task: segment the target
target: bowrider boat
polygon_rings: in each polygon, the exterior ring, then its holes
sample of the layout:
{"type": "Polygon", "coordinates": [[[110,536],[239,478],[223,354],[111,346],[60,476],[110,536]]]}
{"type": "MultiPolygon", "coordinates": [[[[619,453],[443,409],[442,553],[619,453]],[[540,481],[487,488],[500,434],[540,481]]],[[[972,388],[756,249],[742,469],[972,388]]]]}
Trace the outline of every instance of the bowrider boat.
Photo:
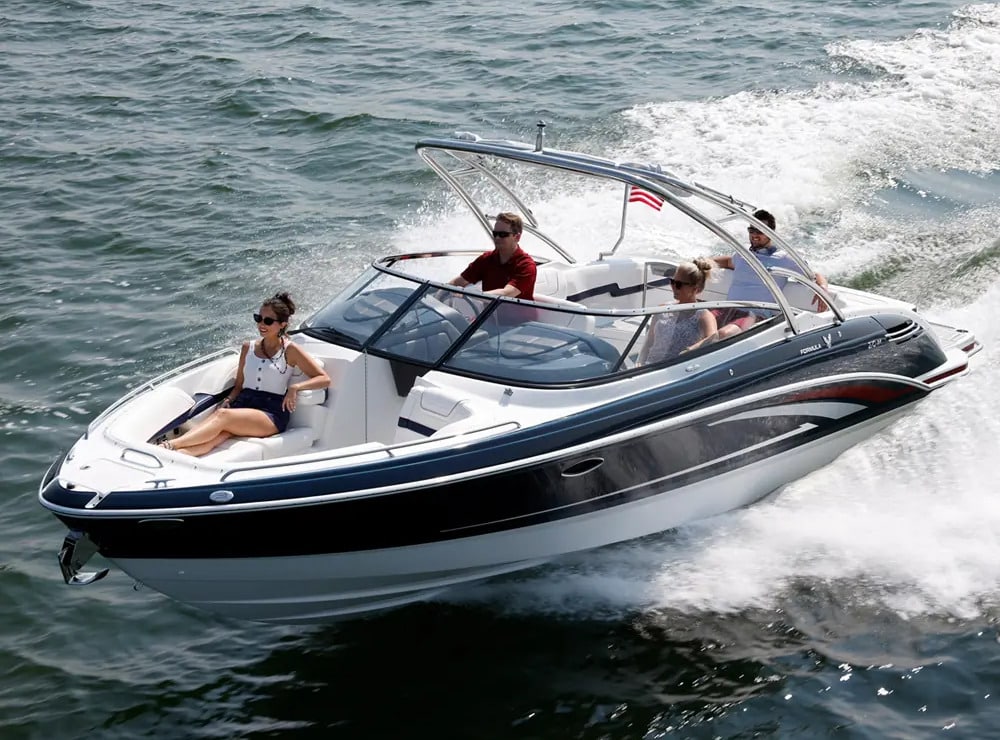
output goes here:
{"type": "Polygon", "coordinates": [[[265,439],[233,439],[199,459],[157,445],[210,414],[234,383],[238,354],[235,348],[200,359],[139,386],[101,414],[43,477],[39,501],[69,528],[58,558],[66,583],[89,584],[108,572],[84,567],[96,553],[140,582],[182,602],[231,617],[277,622],[324,621],[428,598],[451,586],[523,569],[569,553],[640,537],[750,504],[829,461],[908,412],[919,400],[966,373],[980,343],[967,331],[933,322],[902,301],[840,286],[820,287],[795,249],[751,215],[754,207],[705,186],[682,180],[659,168],[547,148],[541,126],[534,144],[482,139],[470,134],[419,141],[416,152],[468,207],[488,236],[496,213],[516,210],[526,223],[521,246],[537,257],[536,300],[501,298],[446,284],[478,252],[428,252],[382,257],[294,332],[294,340],[321,362],[333,381],[330,389],[301,393],[287,431],[265,439]],[[684,353],[637,362],[652,316],[696,308],[754,313],[758,322],[735,336],[684,353]],[[726,301],[730,270],[720,270],[696,304],[671,304],[670,276],[696,243],[700,254],[742,254],[774,298],[764,302],[726,301]],[[552,209],[553,192],[567,192],[612,229],[603,243],[588,227],[558,241],[528,204],[530,193],[545,194],[552,209]],[[679,237],[672,255],[629,248],[636,208],[659,220],[679,237]],[[748,225],[765,231],[802,269],[768,271],[743,246],[748,225]]]}

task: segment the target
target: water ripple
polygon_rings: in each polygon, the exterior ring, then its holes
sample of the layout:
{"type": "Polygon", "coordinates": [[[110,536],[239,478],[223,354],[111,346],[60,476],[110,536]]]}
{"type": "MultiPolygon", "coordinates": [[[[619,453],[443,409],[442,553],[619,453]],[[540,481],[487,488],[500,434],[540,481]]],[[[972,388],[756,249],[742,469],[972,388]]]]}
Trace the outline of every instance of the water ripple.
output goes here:
{"type": "MultiPolygon", "coordinates": [[[[509,5],[402,0],[388,7],[355,0],[333,4],[222,0],[209,6],[118,0],[10,0],[4,5],[0,140],[4,352],[0,352],[0,505],[0,623],[0,734],[5,738],[266,737],[614,737],[794,735],[927,736],[947,729],[967,737],[990,737],[998,717],[989,697],[998,677],[994,498],[964,454],[992,436],[997,402],[989,378],[1000,357],[992,351],[965,387],[893,433],[782,495],[779,505],[460,593],[454,599],[326,629],[281,629],[224,622],[139,589],[119,572],[83,590],[64,587],[54,558],[65,529],[36,502],[37,480],[93,417],[130,387],[211,349],[249,337],[258,297],[290,288],[306,315],[376,255],[405,246],[460,241],[455,203],[413,154],[414,140],[461,130],[531,140],[537,118],[549,119],[552,143],[663,163],[717,187],[771,204],[781,223],[831,275],[959,314],[996,346],[999,211],[997,80],[1000,18],[996,5],[842,0],[733,5],[715,0],[567,0],[509,5]],[[882,460],[918,459],[887,478],[882,460]]],[[[601,228],[585,205],[542,199],[539,212],[575,229],[601,228]]]]}

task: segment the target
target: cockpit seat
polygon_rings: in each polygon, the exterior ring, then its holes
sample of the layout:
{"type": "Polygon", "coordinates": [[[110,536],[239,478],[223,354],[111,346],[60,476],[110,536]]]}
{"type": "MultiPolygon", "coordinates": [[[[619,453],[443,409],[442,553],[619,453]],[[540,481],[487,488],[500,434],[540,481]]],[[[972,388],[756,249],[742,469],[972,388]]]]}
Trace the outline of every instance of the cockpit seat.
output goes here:
{"type": "MultiPolygon", "coordinates": [[[[543,311],[537,319],[549,324],[564,326],[581,330],[591,334],[595,328],[595,318],[591,315],[559,311],[543,311]]],[[[582,304],[565,299],[536,293],[533,300],[539,304],[575,309],[585,309],[586,307],[582,304]]]]}
{"type": "Polygon", "coordinates": [[[432,385],[418,378],[404,402],[400,411],[395,438],[396,443],[426,439],[441,432],[447,433],[459,431],[459,427],[466,428],[466,424],[458,424],[473,418],[476,414],[472,401],[453,389],[447,389],[432,385]]]}

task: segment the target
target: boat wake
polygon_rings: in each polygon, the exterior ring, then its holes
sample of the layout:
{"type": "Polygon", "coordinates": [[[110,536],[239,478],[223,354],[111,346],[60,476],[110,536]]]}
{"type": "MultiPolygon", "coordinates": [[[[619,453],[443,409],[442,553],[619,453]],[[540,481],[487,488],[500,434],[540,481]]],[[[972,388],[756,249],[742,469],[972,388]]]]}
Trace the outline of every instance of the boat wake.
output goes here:
{"type": "MultiPolygon", "coordinates": [[[[647,539],[571,558],[529,573],[466,589],[448,598],[464,602],[488,602],[505,611],[617,618],[636,611],[729,612],[755,608],[778,609],[791,591],[803,588],[829,590],[837,602],[888,608],[904,616],[927,614],[969,617],[991,611],[1000,600],[1000,505],[986,460],[1000,431],[1000,394],[991,380],[1000,361],[1000,333],[993,318],[1000,314],[1000,291],[995,286],[1000,227],[1000,74],[1000,5],[969,5],[955,12],[949,26],[890,41],[844,40],[827,48],[831,80],[806,90],[751,91],[709,100],[648,103],[624,111],[615,156],[624,161],[652,162],[769,208],[816,267],[843,284],[882,292],[928,307],[946,322],[969,327],[985,344],[971,377],[928,400],[900,422],[757,505],[647,539]]],[[[687,258],[704,252],[695,233],[651,210],[637,213],[629,229],[649,246],[687,258]]],[[[586,231],[598,222],[585,196],[542,204],[546,217],[586,231]]],[[[407,230],[405,239],[426,240],[432,228],[407,230]]],[[[607,147],[607,126],[597,135],[607,147]]]]}
{"type": "MultiPolygon", "coordinates": [[[[618,617],[635,611],[730,612],[753,608],[778,609],[791,591],[803,588],[831,590],[837,602],[892,609],[904,616],[931,614],[968,617],[990,611],[1000,600],[1000,505],[987,461],[1000,431],[1000,392],[991,380],[1000,361],[998,266],[1000,189],[995,170],[1000,148],[1000,6],[980,4],[957,9],[947,29],[923,30],[893,41],[844,40],[827,48],[832,80],[807,90],[751,91],[711,100],[649,103],[623,112],[623,133],[615,157],[654,162],[769,208],[817,267],[841,282],[931,306],[944,321],[969,327],[985,344],[971,377],[925,402],[900,422],[757,505],[647,539],[575,557],[528,574],[462,591],[456,599],[491,602],[506,611],[618,617]]],[[[637,214],[631,228],[662,249],[700,254],[700,243],[653,211],[637,214]]],[[[585,224],[590,217],[585,199],[551,208],[564,222],[585,224]]]]}
{"type": "MultiPolygon", "coordinates": [[[[655,161],[712,186],[770,208],[778,217],[779,229],[791,230],[808,255],[834,276],[859,274],[880,261],[954,266],[956,259],[975,254],[995,238],[1000,220],[995,172],[1000,150],[1000,5],[971,5],[954,12],[951,24],[944,30],[922,30],[896,41],[844,40],[827,47],[829,71],[834,79],[807,90],[749,91],[706,101],[660,102],[637,106],[623,113],[627,132],[621,151],[623,157],[655,161]],[[905,207],[905,198],[919,199],[921,208],[905,207]]],[[[892,285],[893,289],[919,290],[917,280],[892,285]]]]}
{"type": "Polygon", "coordinates": [[[887,608],[906,618],[932,614],[968,619],[993,611],[1000,603],[1000,502],[988,466],[989,445],[1000,436],[1000,394],[992,380],[1000,359],[1000,329],[988,319],[1000,313],[1000,289],[992,288],[977,304],[945,316],[973,329],[986,345],[971,376],[921,404],[914,412],[875,437],[851,449],[829,465],[789,485],[761,503],[647,539],[584,554],[524,575],[462,591],[452,597],[463,602],[486,602],[507,613],[542,613],[574,618],[621,618],[631,614],[667,611],[689,615],[778,609],[802,589],[827,593],[830,600],[849,608],[887,608]]]}

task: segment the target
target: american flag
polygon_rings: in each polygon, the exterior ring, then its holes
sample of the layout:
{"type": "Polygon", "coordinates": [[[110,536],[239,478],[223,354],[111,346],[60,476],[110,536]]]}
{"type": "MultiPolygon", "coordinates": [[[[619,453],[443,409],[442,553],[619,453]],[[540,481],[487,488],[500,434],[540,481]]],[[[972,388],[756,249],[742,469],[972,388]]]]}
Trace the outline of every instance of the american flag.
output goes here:
{"type": "Polygon", "coordinates": [[[631,185],[627,201],[631,203],[636,202],[645,204],[659,211],[663,207],[664,199],[653,193],[637,186],[631,185]]]}

